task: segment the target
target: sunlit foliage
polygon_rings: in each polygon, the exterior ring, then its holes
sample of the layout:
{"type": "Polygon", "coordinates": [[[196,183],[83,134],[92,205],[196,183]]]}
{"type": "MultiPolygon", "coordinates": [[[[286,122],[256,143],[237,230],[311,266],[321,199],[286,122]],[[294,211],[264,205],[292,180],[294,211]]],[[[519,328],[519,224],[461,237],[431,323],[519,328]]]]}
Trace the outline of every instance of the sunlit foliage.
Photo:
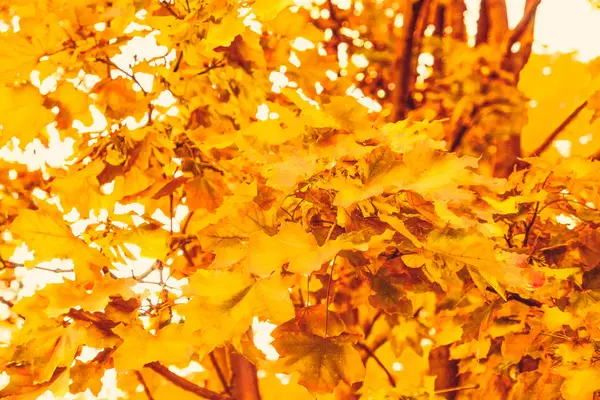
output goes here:
{"type": "Polygon", "coordinates": [[[600,338],[600,216],[599,61],[583,63],[573,55],[531,55],[537,0],[528,0],[519,23],[509,30],[504,0],[483,0],[476,33],[466,29],[463,0],[321,0],[315,1],[159,0],[41,0],[0,2],[0,291],[2,398],[265,399],[592,399],[600,386],[597,345],[600,338]]]}

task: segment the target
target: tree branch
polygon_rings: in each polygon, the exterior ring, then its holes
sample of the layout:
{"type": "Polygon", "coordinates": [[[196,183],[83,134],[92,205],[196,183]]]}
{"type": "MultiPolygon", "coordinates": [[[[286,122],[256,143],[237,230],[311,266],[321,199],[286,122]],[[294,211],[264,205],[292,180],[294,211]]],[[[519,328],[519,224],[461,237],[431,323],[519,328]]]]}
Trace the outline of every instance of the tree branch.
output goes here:
{"type": "Polygon", "coordinates": [[[369,347],[365,344],[361,342],[357,342],[357,347],[358,347],[364,350],[381,368],[386,374],[389,382],[392,387],[396,387],[396,382],[394,377],[382,362],[369,347]]]}
{"type": "Polygon", "coordinates": [[[396,69],[399,73],[394,81],[397,82],[397,94],[394,99],[393,103],[393,117],[395,121],[404,119],[409,106],[412,87],[414,56],[419,54],[420,50],[420,39],[423,34],[429,8],[430,0],[419,0],[412,5],[410,23],[405,31],[407,36],[404,41],[399,39],[396,48],[396,69]]]}
{"type": "Polygon", "coordinates": [[[534,38],[535,22],[535,12],[540,3],[539,0],[526,0],[522,21],[526,22],[523,28],[516,27],[515,29],[509,32],[507,41],[505,41],[505,47],[503,59],[501,65],[503,69],[514,73],[518,80],[520,73],[528,61],[531,55],[534,38]],[[512,48],[517,41],[521,44],[517,52],[513,52],[512,48]],[[517,28],[522,29],[522,32],[516,32],[517,28]],[[514,37],[515,32],[516,33],[518,37],[514,37]]]}
{"type": "Polygon", "coordinates": [[[466,10],[466,6],[464,0],[451,0],[449,6],[448,18],[449,22],[446,24],[452,28],[452,32],[450,35],[453,39],[465,42],[467,39],[465,22],[464,21],[464,13],[466,10]]]}
{"type": "Polygon", "coordinates": [[[526,9],[523,17],[516,27],[510,31],[509,36],[506,42],[504,55],[504,59],[510,58],[511,52],[512,47],[523,35],[533,20],[537,10],[542,0],[534,0],[529,3],[529,7],[526,9]]]}
{"type": "Polygon", "coordinates": [[[539,212],[539,208],[540,204],[541,203],[537,202],[535,208],[534,213],[531,220],[527,225],[525,230],[523,243],[523,247],[527,246],[530,232],[534,224],[536,219],[539,212]]]}
{"type": "Polygon", "coordinates": [[[261,398],[258,385],[257,375],[257,371],[255,366],[243,356],[235,352],[231,351],[230,354],[232,378],[232,389],[233,397],[237,400],[260,400],[261,398]]]}
{"type": "Polygon", "coordinates": [[[449,151],[452,152],[456,151],[460,146],[464,138],[470,127],[474,125],[473,121],[478,114],[482,109],[496,105],[511,105],[511,103],[504,99],[494,99],[488,100],[474,106],[469,116],[467,121],[461,123],[457,123],[458,127],[453,135],[453,140],[451,145],[449,151]]]}
{"type": "Polygon", "coordinates": [[[489,26],[488,5],[487,0],[481,0],[480,5],[479,17],[477,23],[477,29],[475,41],[476,45],[479,45],[483,43],[487,43],[489,35],[489,26]]]}
{"type": "Polygon", "coordinates": [[[233,400],[233,398],[227,395],[223,395],[199,386],[192,382],[176,374],[163,365],[158,362],[151,362],[145,366],[149,368],[183,390],[193,393],[203,398],[211,400],[233,400]]]}
{"type": "Polygon", "coordinates": [[[209,355],[211,362],[224,389],[227,394],[231,394],[229,386],[224,374],[213,352],[212,351],[209,355]]]}
{"type": "Polygon", "coordinates": [[[479,388],[479,384],[471,384],[473,385],[468,385],[460,386],[449,388],[438,390],[437,390],[433,393],[437,394],[444,394],[453,392],[466,390],[477,389],[479,388]]]}
{"type": "Polygon", "coordinates": [[[577,116],[581,113],[581,111],[587,107],[589,100],[588,98],[574,110],[560,125],[555,128],[553,132],[549,135],[539,147],[531,153],[530,152],[529,157],[535,157],[540,155],[547,150],[557,136],[565,130],[571,122],[573,122],[577,116]]]}
{"type": "Polygon", "coordinates": [[[145,380],[142,375],[140,371],[135,371],[138,381],[142,384],[144,391],[149,400],[155,400],[148,387],[145,380]]]}
{"type": "Polygon", "coordinates": [[[114,63],[113,61],[108,58],[96,58],[95,60],[98,62],[103,63],[109,67],[112,67],[116,69],[124,74],[129,78],[132,79],[135,84],[137,84],[144,94],[145,96],[149,93],[141,84],[135,76],[134,72],[130,73],[128,72],[114,63]]]}

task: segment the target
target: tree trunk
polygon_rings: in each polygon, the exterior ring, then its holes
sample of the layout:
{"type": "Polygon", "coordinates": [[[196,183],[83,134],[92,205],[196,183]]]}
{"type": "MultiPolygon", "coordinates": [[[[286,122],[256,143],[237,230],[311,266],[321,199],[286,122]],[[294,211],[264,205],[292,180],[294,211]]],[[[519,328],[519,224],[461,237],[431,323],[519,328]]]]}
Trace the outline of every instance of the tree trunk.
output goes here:
{"type": "Polygon", "coordinates": [[[508,21],[507,10],[505,0],[481,0],[480,14],[478,22],[478,29],[476,37],[476,44],[479,45],[485,43],[499,48],[503,43],[508,31],[508,21]]]}
{"type": "Polygon", "coordinates": [[[464,21],[464,14],[466,10],[466,6],[463,0],[450,0],[449,4],[447,8],[447,15],[445,19],[446,27],[452,28],[451,29],[450,37],[454,39],[459,41],[466,42],[467,38],[465,22],[464,21]]]}

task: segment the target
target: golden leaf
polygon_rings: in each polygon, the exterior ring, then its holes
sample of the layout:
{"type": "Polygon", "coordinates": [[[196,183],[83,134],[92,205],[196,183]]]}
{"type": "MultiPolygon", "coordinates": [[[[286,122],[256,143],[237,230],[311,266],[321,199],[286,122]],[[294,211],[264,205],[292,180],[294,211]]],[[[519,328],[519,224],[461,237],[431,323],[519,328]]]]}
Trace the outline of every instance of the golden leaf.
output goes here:
{"type": "Polygon", "coordinates": [[[300,375],[299,383],[314,392],[332,392],[341,381],[350,385],[363,379],[365,373],[365,369],[358,352],[352,345],[358,338],[348,334],[343,334],[326,338],[306,333],[294,333],[286,332],[279,337],[277,330],[272,334],[275,338],[273,345],[281,356],[278,363],[282,369],[299,371],[300,375]]]}
{"type": "Polygon", "coordinates": [[[11,231],[23,239],[34,252],[36,262],[47,261],[57,258],[72,259],[75,265],[75,273],[78,281],[93,281],[99,278],[101,268],[109,264],[109,260],[101,253],[73,235],[69,227],[56,215],[44,212],[23,209],[11,225],[11,231]]]}
{"type": "Polygon", "coordinates": [[[0,140],[0,147],[5,145],[8,141],[14,137],[19,139],[21,146],[25,146],[35,139],[44,129],[46,125],[54,121],[54,116],[49,110],[44,107],[44,98],[36,87],[30,84],[23,84],[25,85],[14,87],[4,87],[0,86],[0,125],[2,126],[0,140]]]}

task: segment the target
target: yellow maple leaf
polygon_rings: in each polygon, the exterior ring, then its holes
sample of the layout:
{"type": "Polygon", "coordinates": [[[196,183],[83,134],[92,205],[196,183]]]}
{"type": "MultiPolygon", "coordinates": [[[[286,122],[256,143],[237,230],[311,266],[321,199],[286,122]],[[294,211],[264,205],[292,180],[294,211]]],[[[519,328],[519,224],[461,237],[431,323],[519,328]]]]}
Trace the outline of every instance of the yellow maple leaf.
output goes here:
{"type": "Polygon", "coordinates": [[[119,77],[115,79],[108,78],[100,81],[93,87],[92,92],[98,95],[98,100],[95,105],[100,109],[104,111],[105,115],[115,119],[121,119],[130,116],[132,116],[138,119],[147,111],[147,102],[144,100],[142,92],[135,92],[132,87],[132,81],[119,77]]]}
{"type": "Polygon", "coordinates": [[[63,177],[58,177],[52,182],[51,187],[54,192],[60,197],[61,205],[67,210],[74,208],[83,216],[88,216],[91,210],[98,212],[101,208],[111,209],[114,203],[110,197],[102,194],[97,177],[104,169],[106,164],[101,160],[95,160],[77,170],[73,167],[69,174],[63,177]]]}
{"type": "Polygon", "coordinates": [[[80,281],[94,281],[100,277],[100,271],[103,266],[109,265],[109,260],[99,251],[91,247],[80,239],[74,236],[71,230],[59,216],[45,212],[29,210],[22,210],[11,225],[11,231],[25,241],[30,249],[34,251],[35,262],[49,261],[56,258],[73,259],[76,277],[80,281]]]}
{"type": "Polygon", "coordinates": [[[216,210],[222,203],[225,196],[229,194],[229,190],[219,174],[217,172],[208,170],[201,175],[187,182],[184,187],[187,194],[187,200],[186,204],[193,210],[201,209],[205,209],[212,212],[216,210]]]}
{"type": "Polygon", "coordinates": [[[269,236],[261,230],[250,236],[248,247],[248,269],[251,273],[263,276],[268,275],[285,263],[289,263],[288,270],[292,272],[308,274],[321,268],[322,264],[329,260],[343,248],[340,242],[329,242],[320,247],[312,234],[306,232],[300,224],[286,223],[275,236],[269,236]]]}
{"type": "Polygon", "coordinates": [[[56,90],[50,94],[51,98],[59,103],[60,112],[57,116],[58,125],[64,129],[70,128],[73,121],[77,120],[81,121],[84,125],[88,126],[93,124],[94,120],[90,110],[91,99],[88,94],[78,89],[71,83],[67,82],[63,82],[56,90]]]}
{"type": "Polygon", "coordinates": [[[40,134],[46,126],[53,121],[55,117],[50,110],[44,107],[44,98],[36,87],[31,84],[25,84],[21,86],[11,87],[0,87],[0,125],[2,126],[0,140],[0,147],[7,143],[13,137],[18,138],[22,147],[28,144],[40,134]]]}
{"type": "Polygon", "coordinates": [[[19,77],[28,77],[32,70],[35,69],[40,57],[44,56],[44,49],[38,41],[32,40],[31,41],[18,34],[5,33],[0,35],[0,83],[11,82],[19,77]]]}
{"type": "Polygon", "coordinates": [[[293,5],[295,3],[291,0],[257,0],[252,4],[252,8],[258,19],[262,21],[268,21],[273,19],[282,11],[288,7],[293,5]]]}
{"type": "Polygon", "coordinates": [[[71,308],[78,308],[90,312],[103,311],[108,304],[111,297],[119,296],[126,300],[134,297],[134,293],[131,289],[137,282],[134,278],[116,279],[106,275],[91,284],[84,285],[76,281],[66,280],[62,283],[47,285],[32,296],[25,297],[15,304],[14,311],[20,314],[29,316],[38,311],[48,317],[53,318],[67,313],[71,308]]]}
{"type": "Polygon", "coordinates": [[[565,370],[566,378],[561,387],[560,391],[566,400],[592,400],[594,397],[594,392],[600,389],[600,371],[596,368],[577,368],[579,369],[565,370]]]}
{"type": "Polygon", "coordinates": [[[307,333],[296,332],[298,333],[285,332],[280,336],[275,330],[272,335],[275,339],[273,345],[281,356],[278,363],[283,370],[294,370],[300,373],[299,383],[314,392],[331,392],[342,381],[350,385],[363,379],[365,373],[365,369],[358,352],[352,345],[357,339],[354,335],[344,334],[327,338],[307,333]]]}
{"type": "Polygon", "coordinates": [[[8,400],[38,400],[45,392],[50,391],[57,396],[63,396],[67,394],[69,390],[69,383],[70,379],[67,367],[58,368],[50,379],[45,382],[37,384],[33,382],[30,368],[25,366],[12,366],[2,369],[10,378],[9,384],[0,391],[0,398],[8,400]]]}
{"type": "Polygon", "coordinates": [[[112,329],[124,342],[118,347],[113,355],[115,366],[117,370],[141,369],[145,364],[156,361],[163,362],[169,364],[187,365],[193,352],[193,339],[187,330],[185,330],[183,325],[171,324],[162,329],[155,335],[152,334],[136,324],[130,325],[120,325],[112,329]]]}
{"type": "Polygon", "coordinates": [[[185,294],[193,297],[190,302],[177,307],[177,312],[186,317],[186,328],[196,332],[198,350],[201,355],[206,354],[226,341],[239,336],[246,332],[255,316],[265,318],[276,324],[289,320],[294,317],[294,310],[286,285],[276,273],[267,279],[255,280],[245,273],[235,272],[199,270],[190,279],[190,284],[183,288],[185,294]]]}
{"type": "Polygon", "coordinates": [[[97,397],[103,385],[101,380],[105,372],[105,370],[95,363],[83,363],[77,360],[77,363],[70,369],[69,374],[72,381],[70,385],[70,392],[74,394],[86,391],[88,388],[97,397]]]}
{"type": "Polygon", "coordinates": [[[115,242],[134,244],[140,247],[140,255],[143,257],[159,260],[164,260],[170,249],[171,236],[170,236],[169,232],[161,227],[148,224],[143,224],[129,230],[124,230],[115,236],[115,242]]]}

